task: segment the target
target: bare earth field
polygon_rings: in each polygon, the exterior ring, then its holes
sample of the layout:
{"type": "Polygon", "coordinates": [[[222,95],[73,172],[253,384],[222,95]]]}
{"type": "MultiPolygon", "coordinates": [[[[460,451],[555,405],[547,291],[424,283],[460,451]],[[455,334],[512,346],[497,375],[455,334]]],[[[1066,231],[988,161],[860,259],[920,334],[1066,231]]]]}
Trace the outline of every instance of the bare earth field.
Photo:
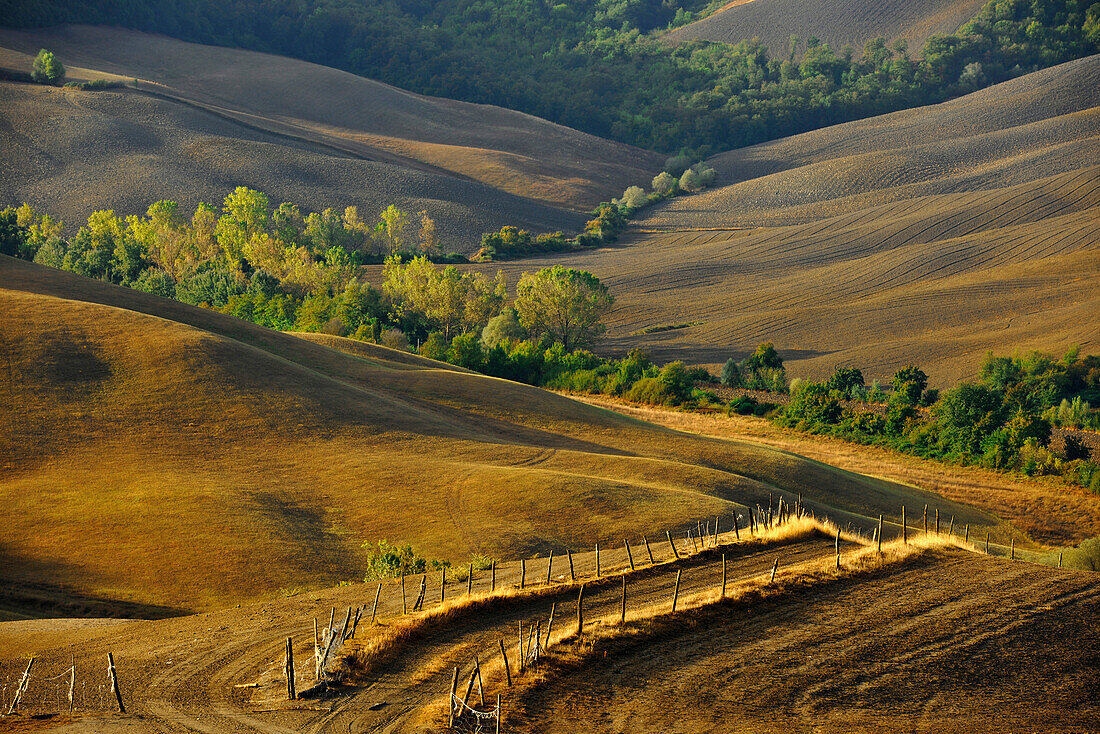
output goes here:
{"type": "Polygon", "coordinates": [[[720,155],[710,160],[720,175],[716,188],[650,209],[632,232],[615,246],[583,254],[526,261],[508,268],[510,277],[563,259],[591,271],[610,287],[617,299],[603,351],[614,355],[641,346],[660,362],[678,359],[719,369],[729,356],[740,359],[765,340],[775,342],[794,376],[821,378],[840,365],[861,367],[866,378],[886,380],[907,362],[921,366],[940,387],[974,375],[986,351],[1042,349],[1060,354],[1076,343],[1085,354],[1099,350],[1100,291],[1090,286],[1100,269],[1100,112],[1095,91],[1100,83],[1100,57],[1094,56],[1023,77],[946,103],[845,124],[720,155]],[[643,335],[648,328],[695,323],[689,326],[643,335]]]}
{"type": "Polygon", "coordinates": [[[0,610],[8,618],[70,614],[162,616],[257,600],[363,577],[363,541],[409,541],[423,556],[461,562],[473,552],[518,557],[678,527],[702,517],[731,516],[749,505],[802,495],[811,505],[869,529],[872,517],[926,504],[965,523],[1013,532],[989,514],[911,487],[846,472],[778,450],[673,431],[530,387],[477,375],[400,352],[333,337],[298,338],[190,306],[8,258],[0,258],[0,392],[0,502],[4,502],[0,610]]]}
{"type": "Polygon", "coordinates": [[[586,211],[632,184],[648,182],[664,158],[502,108],[421,96],[334,69],[276,56],[193,44],[122,29],[79,26],[29,32],[0,29],[0,67],[27,70],[37,49],[48,46],[64,60],[72,79],[104,78],[137,83],[124,90],[85,92],[0,82],[0,146],[6,166],[0,177],[0,203],[28,201],[75,224],[100,207],[135,214],[157,199],[170,198],[189,208],[201,201],[217,203],[237,184],[266,191],[276,202],[289,200],[311,209],[354,204],[371,215],[390,203],[437,217],[448,246],[465,251],[475,250],[480,234],[510,223],[540,231],[580,229],[586,211]]]}
{"type": "Polygon", "coordinates": [[[785,58],[791,34],[799,36],[803,47],[810,36],[816,36],[838,51],[846,44],[851,44],[858,54],[867,40],[882,36],[890,43],[897,39],[906,40],[912,53],[918,54],[930,35],[953,33],[980,10],[984,3],[980,0],[858,0],[851,2],[828,2],[824,0],[743,0],[730,3],[707,17],[671,32],[666,37],[669,41],[680,42],[698,39],[735,44],[743,40],[758,38],[767,46],[773,58],[785,58]]]}

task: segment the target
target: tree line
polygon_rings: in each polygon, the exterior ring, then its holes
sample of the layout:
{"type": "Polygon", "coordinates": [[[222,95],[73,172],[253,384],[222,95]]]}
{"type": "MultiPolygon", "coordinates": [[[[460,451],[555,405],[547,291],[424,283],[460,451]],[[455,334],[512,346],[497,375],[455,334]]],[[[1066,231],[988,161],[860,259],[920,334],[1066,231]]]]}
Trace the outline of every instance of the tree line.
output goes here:
{"type": "Polygon", "coordinates": [[[283,54],[339,68],[418,92],[518,109],[601,136],[669,153],[687,149],[700,156],[858,118],[934,102],[1054,64],[1096,53],[1100,46],[1100,3],[1087,0],[991,0],[956,33],[931,37],[915,59],[904,45],[873,38],[861,49],[835,49],[813,37],[773,50],[749,38],[735,45],[698,41],[671,47],[659,37],[662,30],[683,24],[721,4],[704,0],[583,0],[569,3],[462,0],[428,2],[421,0],[219,0],[27,0],[9,9],[0,22],[11,26],[43,26],[70,23],[110,24],[164,34],[186,40],[283,54]]]}

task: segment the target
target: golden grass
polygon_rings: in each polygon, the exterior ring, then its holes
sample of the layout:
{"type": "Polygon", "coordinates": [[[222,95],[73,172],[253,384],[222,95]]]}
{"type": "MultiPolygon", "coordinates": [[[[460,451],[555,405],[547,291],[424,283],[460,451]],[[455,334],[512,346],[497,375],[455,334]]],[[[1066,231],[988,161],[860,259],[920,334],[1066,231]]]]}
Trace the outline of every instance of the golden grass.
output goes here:
{"type": "MultiPolygon", "coordinates": [[[[1,257],[0,327],[8,357],[0,387],[0,498],[10,510],[0,538],[10,562],[3,564],[5,581],[63,586],[101,598],[196,610],[273,597],[282,589],[312,589],[363,577],[362,541],[409,541],[423,556],[461,562],[475,552],[495,557],[528,555],[659,533],[700,517],[729,516],[783,493],[872,515],[926,499],[914,490],[844,472],[788,454],[732,442],[679,433],[533,388],[475,374],[383,348],[328,337],[311,341],[263,329],[227,316],[1,257]]],[[[945,501],[944,510],[986,525],[994,520],[945,501]]]]}

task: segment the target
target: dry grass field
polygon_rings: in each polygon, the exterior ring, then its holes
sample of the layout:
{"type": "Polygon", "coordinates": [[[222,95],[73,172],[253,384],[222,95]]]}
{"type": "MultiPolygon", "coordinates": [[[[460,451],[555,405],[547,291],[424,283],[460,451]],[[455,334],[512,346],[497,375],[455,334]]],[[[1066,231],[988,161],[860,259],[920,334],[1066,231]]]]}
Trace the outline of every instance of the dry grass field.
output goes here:
{"type": "Polygon", "coordinates": [[[881,36],[891,42],[897,39],[905,40],[914,54],[919,53],[928,37],[934,34],[954,33],[964,23],[972,18],[984,4],[981,0],[856,0],[852,2],[829,2],[821,0],[735,0],[708,16],[668,34],[667,39],[678,42],[698,39],[735,44],[742,40],[760,38],[775,58],[785,58],[791,34],[798,35],[802,41],[802,49],[810,36],[815,36],[838,50],[849,43],[858,53],[866,40],[881,36]]]}
{"type": "Polygon", "coordinates": [[[193,44],[121,29],[79,26],[29,32],[0,29],[0,67],[27,70],[39,47],[52,48],[70,69],[70,78],[139,80],[133,89],[91,92],[0,83],[0,147],[6,164],[0,178],[0,203],[30,202],[75,224],[99,207],[140,214],[150,202],[169,197],[190,208],[200,201],[218,203],[234,186],[247,185],[267,192],[276,202],[289,200],[311,209],[356,204],[365,215],[393,203],[412,211],[428,210],[452,249],[475,250],[480,234],[510,223],[541,231],[580,229],[588,209],[633,184],[647,182],[664,158],[502,108],[421,96],[334,69],[276,56],[193,44]]]}
{"type": "MultiPolygon", "coordinates": [[[[986,351],[1042,349],[1060,353],[1075,343],[1086,353],[1099,351],[1100,291],[1091,285],[1100,269],[1100,114],[1094,90],[1100,85],[1100,56],[1052,68],[946,103],[850,123],[723,154],[710,160],[718,171],[718,187],[653,208],[617,246],[565,258],[607,282],[617,299],[603,351],[613,354],[644,346],[659,362],[677,359],[718,369],[729,357],[742,358],[761,342],[774,341],[793,376],[822,377],[839,365],[861,367],[867,379],[886,379],[906,363],[917,363],[942,387],[974,374],[986,351]],[[643,334],[650,327],[692,323],[690,327],[643,334]]],[[[510,267],[510,277],[564,258],[546,258],[510,267]]]]}
{"type": "Polygon", "coordinates": [[[7,518],[0,538],[6,614],[107,613],[112,604],[147,605],[146,614],[160,615],[270,597],[287,590],[362,578],[364,540],[409,541],[423,556],[461,561],[474,552],[513,556],[621,540],[628,535],[674,528],[697,518],[741,512],[745,505],[800,493],[813,505],[868,528],[873,517],[927,504],[962,523],[1000,525],[990,514],[899,484],[849,473],[783,451],[672,431],[540,390],[454,369],[406,354],[330,337],[298,338],[190,306],[7,258],[0,258],[0,331],[3,347],[0,494],[7,518]]]}

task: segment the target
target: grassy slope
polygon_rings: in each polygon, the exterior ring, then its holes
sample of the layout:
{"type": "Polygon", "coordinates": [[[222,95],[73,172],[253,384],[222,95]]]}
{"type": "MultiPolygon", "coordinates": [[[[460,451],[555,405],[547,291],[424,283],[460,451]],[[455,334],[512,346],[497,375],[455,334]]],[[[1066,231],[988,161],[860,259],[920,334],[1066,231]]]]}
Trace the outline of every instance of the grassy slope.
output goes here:
{"type": "Polygon", "coordinates": [[[4,157],[15,164],[0,177],[0,201],[31,201],[76,222],[95,208],[112,207],[132,214],[158,198],[174,198],[190,206],[199,201],[220,201],[228,187],[243,183],[311,208],[356,203],[365,214],[393,201],[411,210],[425,209],[439,219],[444,233],[474,241],[482,232],[509,223],[542,230],[580,227],[584,211],[632,184],[649,180],[661,157],[502,108],[420,96],[334,69],[271,55],[198,45],[121,29],[76,26],[33,32],[0,30],[0,67],[24,69],[40,47],[51,47],[70,67],[71,78],[139,78],[139,90],[81,93],[6,83],[0,86],[4,157]]]}
{"type": "Polygon", "coordinates": [[[904,39],[913,52],[919,52],[930,35],[954,32],[985,4],[980,0],[861,0],[839,3],[826,0],[751,0],[747,2],[733,2],[709,16],[670,33],[667,38],[674,41],[705,40],[732,43],[756,37],[763,41],[774,57],[784,58],[792,33],[802,39],[801,49],[810,36],[816,36],[837,49],[849,43],[859,52],[866,40],[880,36],[889,40],[904,39]]]}
{"type": "MultiPolygon", "coordinates": [[[[181,608],[204,608],[270,595],[281,589],[358,577],[363,569],[358,546],[365,539],[409,540],[427,556],[461,559],[474,550],[500,555],[606,542],[709,515],[734,513],[743,502],[766,502],[776,486],[800,492],[816,502],[874,514],[929,501],[919,491],[841,471],[776,450],[676,433],[528,387],[455,370],[417,358],[341,340],[328,340],[344,352],[186,305],[0,257],[0,336],[3,346],[0,493],[9,517],[1,536],[5,584],[66,584],[93,596],[181,608]]],[[[932,504],[973,523],[992,522],[980,513],[933,497],[932,504]]]]}
{"type": "MultiPolygon", "coordinates": [[[[1094,91],[1100,81],[1100,57],[1091,57],[1033,74],[948,103],[868,119],[727,153],[711,160],[719,172],[719,187],[651,210],[622,245],[579,256],[576,261],[608,283],[617,297],[607,349],[616,352],[643,345],[660,360],[676,359],[719,366],[729,356],[741,357],[761,341],[774,340],[797,375],[822,376],[839,364],[862,367],[867,377],[886,378],[906,362],[919,363],[940,386],[973,374],[985,351],[1036,348],[1060,351],[1073,343],[1095,353],[1100,297],[1086,282],[1100,265],[1100,167],[1100,111],[1094,91]],[[631,335],[647,327],[696,321],[701,325],[642,336],[631,335]]],[[[516,271],[543,264],[527,262],[516,271]]]]}

